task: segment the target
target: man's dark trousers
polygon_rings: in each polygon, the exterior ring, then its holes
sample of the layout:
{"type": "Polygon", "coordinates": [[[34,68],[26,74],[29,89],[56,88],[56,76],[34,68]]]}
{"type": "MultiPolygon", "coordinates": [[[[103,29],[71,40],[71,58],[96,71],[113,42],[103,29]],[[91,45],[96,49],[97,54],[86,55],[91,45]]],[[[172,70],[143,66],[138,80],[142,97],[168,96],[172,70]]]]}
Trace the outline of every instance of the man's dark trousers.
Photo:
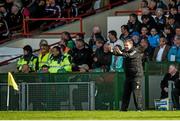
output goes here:
{"type": "Polygon", "coordinates": [[[133,94],[134,102],[137,110],[142,110],[142,97],[141,86],[142,78],[141,76],[135,77],[127,77],[126,75],[126,78],[124,86],[124,90],[122,100],[121,111],[127,111],[129,105],[131,94],[132,92],[133,94]]]}

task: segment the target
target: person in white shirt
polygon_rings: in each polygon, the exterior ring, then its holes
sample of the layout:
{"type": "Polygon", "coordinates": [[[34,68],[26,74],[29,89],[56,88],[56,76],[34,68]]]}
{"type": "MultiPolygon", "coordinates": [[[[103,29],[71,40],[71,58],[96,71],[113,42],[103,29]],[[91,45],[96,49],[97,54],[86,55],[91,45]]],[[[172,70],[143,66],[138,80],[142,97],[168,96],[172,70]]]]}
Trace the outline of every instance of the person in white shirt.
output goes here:
{"type": "Polygon", "coordinates": [[[153,57],[153,61],[159,62],[166,61],[168,60],[167,56],[170,48],[171,47],[167,45],[167,39],[165,37],[161,37],[160,40],[159,46],[155,48],[154,54],[153,57]]]}
{"type": "Polygon", "coordinates": [[[109,41],[107,41],[107,45],[108,43],[112,48],[112,49],[116,46],[118,45],[121,46],[122,49],[124,49],[124,46],[123,41],[119,40],[117,37],[117,32],[113,30],[109,31],[108,34],[109,41]]]}

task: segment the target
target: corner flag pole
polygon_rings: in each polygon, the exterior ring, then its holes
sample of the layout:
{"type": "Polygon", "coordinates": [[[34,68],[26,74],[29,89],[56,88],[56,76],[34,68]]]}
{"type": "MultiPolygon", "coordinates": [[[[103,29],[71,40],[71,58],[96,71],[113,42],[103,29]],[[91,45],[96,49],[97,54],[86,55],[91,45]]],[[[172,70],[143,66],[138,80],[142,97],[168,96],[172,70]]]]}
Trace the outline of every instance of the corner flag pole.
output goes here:
{"type": "Polygon", "coordinates": [[[7,89],[7,103],[6,107],[7,105],[7,110],[9,110],[9,93],[10,89],[8,84],[7,89]]]}
{"type": "Polygon", "coordinates": [[[18,85],[16,83],[13,76],[12,76],[11,72],[8,72],[8,83],[7,87],[8,85],[7,90],[7,110],[9,110],[9,100],[10,90],[10,86],[12,86],[14,90],[19,91],[18,85]]]}

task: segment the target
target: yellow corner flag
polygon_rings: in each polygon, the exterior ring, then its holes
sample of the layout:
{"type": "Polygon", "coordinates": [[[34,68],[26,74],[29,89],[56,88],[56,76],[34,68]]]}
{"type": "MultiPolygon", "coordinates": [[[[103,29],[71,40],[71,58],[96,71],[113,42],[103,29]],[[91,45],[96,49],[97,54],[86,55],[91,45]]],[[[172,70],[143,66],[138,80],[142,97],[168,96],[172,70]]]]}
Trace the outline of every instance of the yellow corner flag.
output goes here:
{"type": "Polygon", "coordinates": [[[19,89],[11,73],[12,72],[8,72],[8,86],[12,86],[14,90],[17,90],[18,92],[19,89]]]}

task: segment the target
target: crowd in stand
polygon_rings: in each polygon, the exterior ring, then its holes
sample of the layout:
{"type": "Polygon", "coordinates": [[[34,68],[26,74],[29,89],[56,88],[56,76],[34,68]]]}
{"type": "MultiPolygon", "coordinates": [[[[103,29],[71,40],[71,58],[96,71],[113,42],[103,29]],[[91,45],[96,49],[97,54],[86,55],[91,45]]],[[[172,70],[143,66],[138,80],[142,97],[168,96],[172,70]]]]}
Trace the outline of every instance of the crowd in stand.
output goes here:
{"type": "Polygon", "coordinates": [[[150,61],[161,62],[175,62],[180,63],[180,42],[179,9],[180,2],[175,0],[169,0],[168,6],[159,0],[151,0],[148,3],[146,0],[142,0],[141,4],[142,10],[141,23],[136,14],[130,14],[126,25],[123,25],[120,27],[121,33],[120,37],[117,36],[117,32],[114,30],[108,31],[108,38],[105,38],[101,33],[101,29],[98,25],[93,27],[92,34],[88,43],[84,40],[84,36],[80,34],[77,35],[75,39],[72,39],[70,33],[64,31],[61,36],[61,40],[58,45],[50,49],[46,40],[42,40],[40,44],[40,51],[38,55],[33,55],[32,51],[32,47],[28,45],[24,47],[24,54],[19,60],[17,65],[18,71],[23,72],[49,72],[51,73],[79,71],[80,72],[115,72],[113,71],[123,72],[123,57],[119,56],[116,56],[111,53],[111,49],[117,47],[123,50],[124,48],[123,42],[128,39],[132,40],[134,44],[134,47],[138,48],[142,56],[143,64],[150,61]],[[156,11],[149,11],[154,10],[156,11]],[[171,11],[164,11],[169,10],[171,11]]]}
{"type": "MultiPolygon", "coordinates": [[[[116,2],[119,0],[109,0],[105,1],[101,0],[90,0],[92,1],[86,0],[0,0],[0,40],[7,38],[14,34],[20,33],[22,30],[23,18],[42,18],[44,17],[49,18],[51,17],[56,18],[60,18],[75,17],[83,14],[92,12],[92,11],[100,8],[107,4],[116,2]]],[[[37,27],[41,25],[41,24],[36,22],[36,23],[29,25],[37,26],[37,27]]]]}

